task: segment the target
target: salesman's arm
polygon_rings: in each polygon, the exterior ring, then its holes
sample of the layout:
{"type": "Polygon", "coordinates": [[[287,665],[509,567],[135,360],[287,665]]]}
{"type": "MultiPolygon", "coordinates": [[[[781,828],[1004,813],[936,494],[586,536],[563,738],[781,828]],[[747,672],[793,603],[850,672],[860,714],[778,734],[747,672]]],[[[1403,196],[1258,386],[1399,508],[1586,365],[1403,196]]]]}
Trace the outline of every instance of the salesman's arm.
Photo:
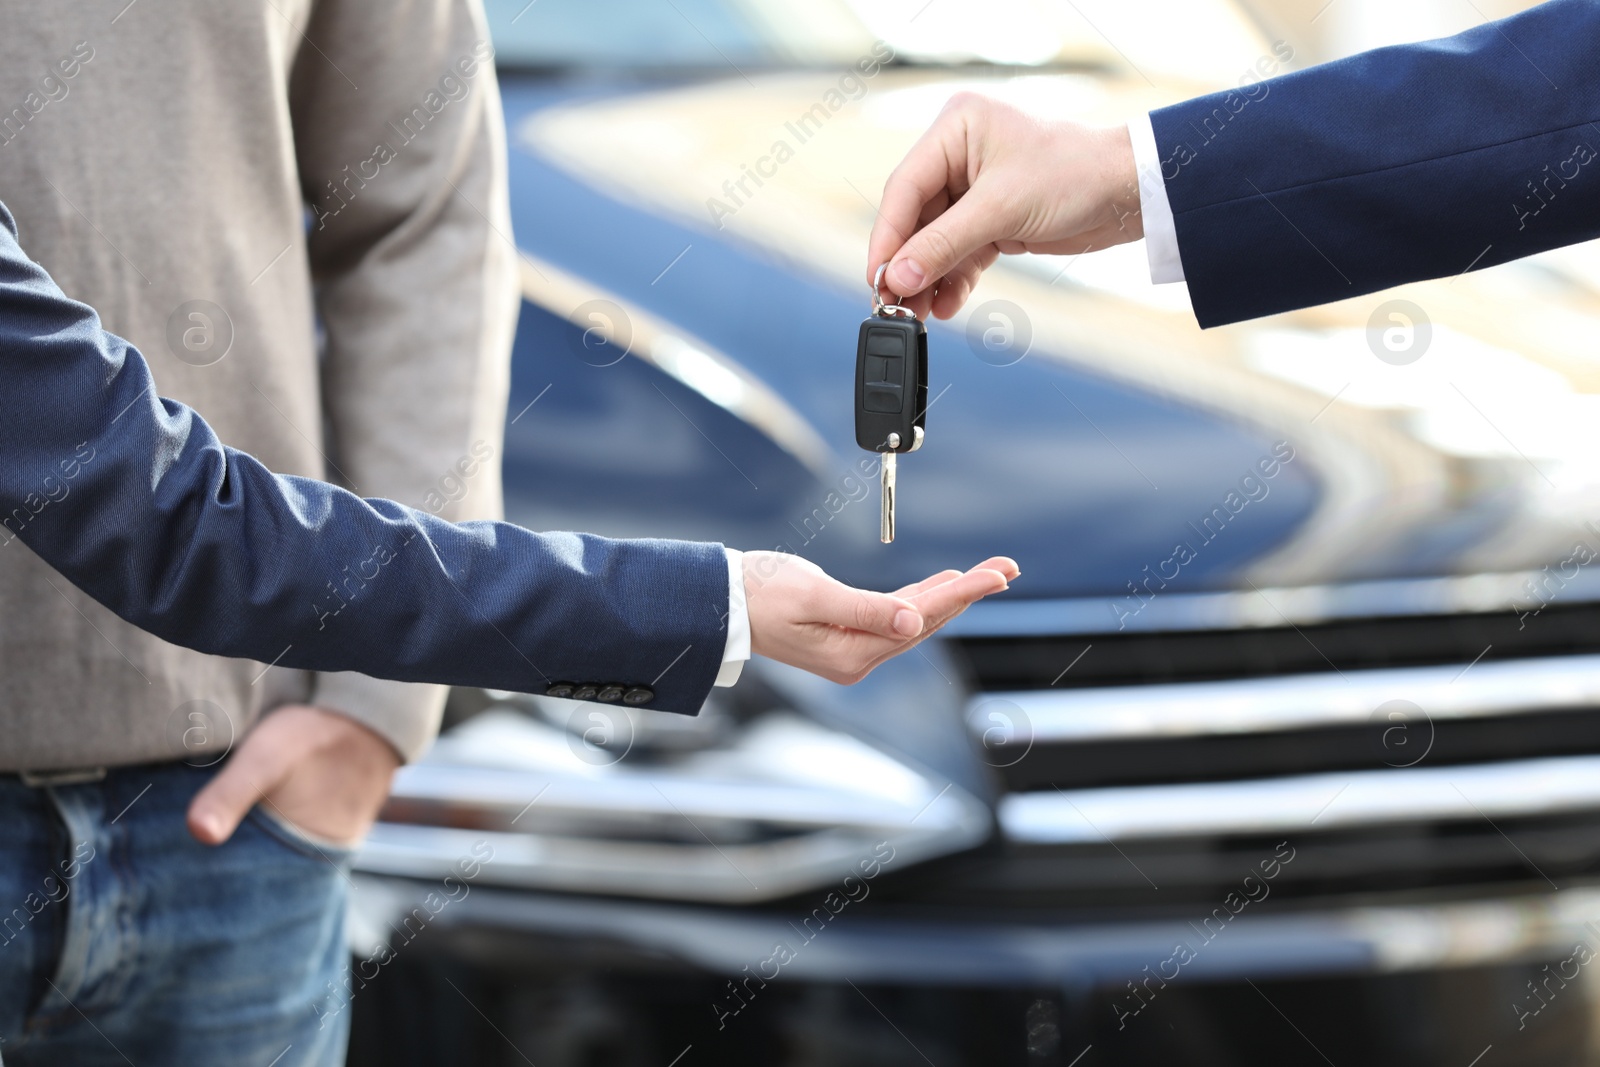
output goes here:
{"type": "Polygon", "coordinates": [[[1600,10],[1594,0],[1553,0],[1523,13],[1444,40],[1383,49],[1160,109],[1126,127],[1101,129],[1035,120],[995,102],[967,96],[955,100],[891,178],[869,248],[870,269],[892,258],[889,286],[919,309],[953,315],[982,271],[1003,251],[1086,252],[1142,237],[1172,243],[1198,319],[1206,327],[1368,293],[1406,282],[1457,274],[1600,236],[1600,10]],[[1144,210],[1163,201],[1171,213],[1144,210]]]}
{"type": "MultiPolygon", "coordinates": [[[[650,710],[697,712],[720,666],[729,575],[722,546],[661,540],[622,541],[577,534],[539,534],[499,521],[454,524],[386,500],[366,500],[320,481],[275,475],[249,456],[225,447],[192,409],[158,397],[143,358],[130,344],[104,331],[92,309],[68,299],[19,248],[12,216],[0,205],[0,523],[76,585],[122,617],[170,641],[206,652],[316,670],[352,670],[387,678],[539,692],[558,682],[621,686],[650,710]]],[[[846,683],[925,636],[976,598],[1004,587],[1016,565],[1000,558],[959,576],[948,571],[897,596],[849,589],[794,556],[744,554],[753,650],[846,683]]]]}

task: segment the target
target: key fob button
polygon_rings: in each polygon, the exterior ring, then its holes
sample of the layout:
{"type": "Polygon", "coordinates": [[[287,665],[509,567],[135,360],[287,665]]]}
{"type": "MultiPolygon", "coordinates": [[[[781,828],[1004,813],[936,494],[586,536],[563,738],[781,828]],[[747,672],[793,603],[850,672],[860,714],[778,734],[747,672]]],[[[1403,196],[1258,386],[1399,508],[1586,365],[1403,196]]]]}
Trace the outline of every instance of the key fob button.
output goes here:
{"type": "Polygon", "coordinates": [[[869,384],[878,383],[886,383],[898,386],[901,380],[900,360],[878,356],[869,356],[867,362],[867,373],[866,380],[869,384]]]}
{"type": "Polygon", "coordinates": [[[906,356],[905,335],[901,330],[877,329],[869,329],[866,347],[867,354],[873,356],[881,356],[902,357],[906,356]]]}
{"type": "Polygon", "coordinates": [[[889,385],[878,384],[865,387],[863,394],[863,406],[870,413],[898,413],[902,410],[903,402],[901,391],[898,385],[889,385]]]}

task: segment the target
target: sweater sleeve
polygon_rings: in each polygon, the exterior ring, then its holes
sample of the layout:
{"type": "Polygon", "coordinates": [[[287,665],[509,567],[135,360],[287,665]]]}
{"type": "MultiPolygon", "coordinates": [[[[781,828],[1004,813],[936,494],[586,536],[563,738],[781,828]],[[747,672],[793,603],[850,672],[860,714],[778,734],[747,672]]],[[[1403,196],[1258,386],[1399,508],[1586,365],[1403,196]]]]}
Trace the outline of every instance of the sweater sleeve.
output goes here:
{"type": "Polygon", "coordinates": [[[633,688],[650,708],[694,714],[709,691],[722,659],[729,568],[720,545],[658,540],[615,540],[570,533],[536,533],[499,521],[452,523],[388,500],[367,500],[321,481],[273,474],[250,456],[224,446],[192,408],[158,397],[141,353],[103,328],[93,310],[71,300],[20,250],[10,212],[0,211],[0,524],[81,589],[129,622],[195,650],[312,670],[355,671],[382,678],[540,692],[557,682],[633,688]]]}
{"type": "MultiPolygon", "coordinates": [[[[289,88],[299,178],[313,217],[306,242],[324,340],[321,394],[335,467],[323,475],[363,494],[391,497],[454,520],[500,518],[499,446],[505,417],[509,359],[518,306],[516,254],[510,235],[503,120],[486,24],[479,0],[389,0],[380,19],[367,0],[319,0],[312,8],[289,88]],[[433,492],[439,480],[466,460],[474,473],[448,501],[433,492]]],[[[362,721],[412,756],[432,738],[443,705],[444,691],[345,674],[317,674],[310,701],[362,721]]]]}

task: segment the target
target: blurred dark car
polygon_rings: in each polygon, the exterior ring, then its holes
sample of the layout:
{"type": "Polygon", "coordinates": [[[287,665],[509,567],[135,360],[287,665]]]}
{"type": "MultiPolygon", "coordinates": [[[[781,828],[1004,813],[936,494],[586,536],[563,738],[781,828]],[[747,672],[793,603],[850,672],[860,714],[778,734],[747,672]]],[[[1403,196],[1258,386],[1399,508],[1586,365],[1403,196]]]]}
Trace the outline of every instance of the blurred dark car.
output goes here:
{"type": "Polygon", "coordinates": [[[960,320],[932,324],[928,444],[900,464],[899,540],[878,543],[875,466],[852,444],[851,383],[857,325],[870,309],[861,255],[886,173],[952,92],[972,87],[1080,119],[1115,121],[1181,96],[1274,73],[1294,58],[1226,0],[1085,4],[738,0],[493,1],[488,6],[503,77],[515,231],[525,283],[503,457],[510,519],[538,528],[697,538],[802,553],[845,581],[885,589],[1003,552],[1021,562],[1019,583],[851,689],[757,659],[694,720],[537,696],[457,691],[437,748],[406,770],[355,871],[352,1063],[603,1065],[1439,1064],[1590,1063],[1594,1001],[1586,964],[1600,949],[1600,582],[1600,450],[1597,265],[1590,248],[1202,335],[1179,287],[1150,287],[1140,245],[1085,258],[1022,256],[992,271],[960,320]]]}

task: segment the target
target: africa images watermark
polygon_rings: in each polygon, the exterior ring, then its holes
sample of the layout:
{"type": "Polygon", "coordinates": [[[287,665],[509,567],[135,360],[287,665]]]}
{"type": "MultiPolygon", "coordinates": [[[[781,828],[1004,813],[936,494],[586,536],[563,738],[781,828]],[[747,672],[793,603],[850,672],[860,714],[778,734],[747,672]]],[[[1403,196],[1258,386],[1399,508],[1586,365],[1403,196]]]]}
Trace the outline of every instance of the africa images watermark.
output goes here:
{"type": "Polygon", "coordinates": [[[61,905],[70,894],[73,881],[85,865],[94,860],[96,852],[91,842],[83,841],[77,844],[72,855],[58,863],[59,873],[54,872],[44,875],[38,891],[30,891],[21,905],[12,909],[10,913],[0,918],[0,944],[7,945],[18,938],[35,918],[52,904],[61,905]]]}
{"type": "MultiPolygon", "coordinates": [[[[1578,578],[1582,570],[1600,556],[1600,552],[1585,539],[1578,539],[1574,543],[1569,555],[1558,563],[1547,565],[1539,572],[1524,581],[1523,590],[1526,599],[1513,601],[1511,606],[1519,621],[1518,631],[1525,629],[1529,619],[1537,617],[1559,597],[1569,584],[1578,578]]],[[[1592,521],[1585,523],[1585,529],[1600,540],[1600,530],[1592,521]]]]}
{"type": "Polygon", "coordinates": [[[0,117],[0,146],[10,145],[37,116],[51,103],[58,103],[66,99],[70,92],[70,83],[95,56],[95,49],[86,41],[80,41],[73,46],[70,52],[48,67],[46,72],[24,96],[21,101],[0,117]]]}
{"type": "Polygon", "coordinates": [[[1169,583],[1179,577],[1183,568],[1199,557],[1199,551],[1221,534],[1228,524],[1251,504],[1265,499],[1270,493],[1270,481],[1295,458],[1295,451],[1288,441],[1278,441],[1270,453],[1259,458],[1253,468],[1246,471],[1232,490],[1196,522],[1187,523],[1199,546],[1192,541],[1177,542],[1170,556],[1154,565],[1144,565],[1141,580],[1126,582],[1129,593],[1120,602],[1108,602],[1120,630],[1126,627],[1128,620],[1138,615],[1169,583]]]}
{"type": "Polygon", "coordinates": [[[392,130],[393,139],[379,140],[368,157],[343,167],[338,176],[326,180],[323,188],[311,205],[317,230],[325,228],[329,219],[335,217],[357,198],[366,185],[380,176],[383,167],[397,159],[401,150],[422,134],[433,120],[453,103],[464,100],[470,95],[473,81],[483,66],[491,62],[495,51],[488,40],[479,40],[469,52],[452,63],[439,78],[436,87],[428,91],[398,121],[390,120],[386,134],[392,130]]]}
{"type": "MultiPolygon", "coordinates": [[[[339,579],[326,582],[329,598],[313,601],[312,608],[318,617],[318,631],[325,629],[329,619],[334,618],[359,597],[382,572],[383,568],[397,557],[399,551],[416,540],[421,532],[413,528],[394,548],[381,544],[373,546],[367,558],[355,563],[353,573],[350,565],[342,566],[339,579]]],[[[460,500],[465,496],[468,482],[494,457],[494,447],[483,440],[478,440],[424,493],[423,506],[430,514],[438,515],[447,504],[460,500]]]]}
{"type": "Polygon", "coordinates": [[[71,490],[70,484],[96,456],[96,449],[85,441],[76,447],[73,457],[61,459],[58,463],[59,477],[47,474],[40,482],[40,492],[29,492],[21,504],[11,509],[10,513],[0,517],[0,523],[9,535],[0,543],[0,547],[10,544],[25,527],[51,504],[65,500],[71,490]]]}
{"type": "Polygon", "coordinates": [[[855,867],[860,873],[845,876],[839,889],[829,891],[818,905],[802,920],[799,927],[789,924],[798,936],[797,947],[791,947],[787,941],[776,942],[770,954],[756,965],[753,973],[750,964],[741,969],[742,978],[727,980],[728,999],[713,1002],[711,1007],[717,1018],[719,1031],[726,1028],[728,1019],[738,1015],[770,981],[778,978],[782,970],[850,904],[865,900],[871,891],[868,884],[896,857],[895,849],[888,841],[875,844],[872,854],[859,860],[855,867]]]}
{"type": "Polygon", "coordinates": [[[400,949],[414,940],[451,904],[460,902],[470,894],[471,884],[495,857],[494,847],[487,841],[478,839],[471,847],[470,854],[460,857],[441,880],[437,889],[430,889],[422,900],[389,926],[400,939],[381,943],[369,954],[353,962],[338,979],[327,981],[324,996],[310,1006],[321,1028],[347,1008],[357,993],[378,977],[383,968],[395,959],[400,949]]]}
{"type": "Polygon", "coordinates": [[[1553,172],[1550,165],[1545,165],[1538,180],[1531,179],[1526,182],[1528,196],[1513,202],[1512,207],[1517,218],[1519,231],[1526,229],[1529,219],[1536,217],[1557,198],[1559,192],[1566,189],[1568,184],[1579,176],[1580,169],[1596,158],[1597,152],[1587,143],[1578,142],[1566,159],[1556,164],[1553,172]]]}
{"type": "Polygon", "coordinates": [[[1204,917],[1198,927],[1191,921],[1187,924],[1199,935],[1195,947],[1184,941],[1177,942],[1168,957],[1153,966],[1147,964],[1142,970],[1143,980],[1130,979],[1126,984],[1135,1006],[1125,1007],[1125,1001],[1115,1001],[1110,1005],[1117,1018],[1119,1031],[1126,1028],[1127,1020],[1140,1014],[1168,984],[1179,977],[1183,968],[1198,958],[1200,952],[1226,929],[1232,920],[1252,904],[1265,900],[1270,894],[1270,883],[1296,857],[1296,851],[1287,840],[1275,846],[1274,856],[1258,863],[1259,875],[1254,869],[1243,878],[1239,888],[1228,891],[1221,904],[1204,917]]]}
{"type": "Polygon", "coordinates": [[[882,40],[874,41],[872,49],[839,75],[834,85],[823,93],[821,99],[794,119],[783,124],[784,136],[777,137],[767,151],[750,163],[740,163],[740,176],[726,180],[722,186],[723,197],[707,197],[706,208],[712,225],[720,230],[724,219],[737,213],[754,195],[750,182],[758,189],[778,173],[779,168],[795,157],[797,146],[803,146],[820,132],[829,120],[851,101],[859,101],[869,89],[866,80],[876,76],[883,66],[895,58],[894,49],[882,40]]]}
{"type": "Polygon", "coordinates": [[[1218,106],[1196,126],[1191,122],[1190,127],[1196,136],[1195,142],[1179,141],[1174,144],[1155,170],[1139,173],[1141,200],[1153,191],[1153,187],[1177,178],[1183,167],[1194,160],[1202,148],[1222,135],[1235,117],[1241,114],[1253,103],[1265,101],[1272,88],[1265,79],[1277,74],[1281,66],[1293,62],[1296,52],[1287,41],[1273,41],[1271,55],[1264,54],[1238,77],[1237,87],[1223,94],[1218,106]]]}
{"type": "MultiPolygon", "coordinates": [[[[1541,968],[1545,975],[1537,982],[1531,978],[1527,983],[1528,994],[1517,998],[1509,1005],[1519,1021],[1518,1030],[1526,1029],[1529,1020],[1539,1015],[1570,984],[1578,979],[1583,968],[1595,958],[1596,952],[1587,941],[1581,940],[1574,945],[1571,955],[1553,964],[1547,963],[1541,968]]],[[[1584,925],[1592,932],[1597,932],[1593,922],[1584,925]]]]}
{"type": "MultiPolygon", "coordinates": [[[[814,507],[797,522],[791,519],[787,525],[799,535],[802,548],[814,541],[849,504],[864,501],[870,493],[870,482],[879,476],[882,462],[877,453],[859,458],[853,469],[848,469],[826,493],[818,506],[814,507]]],[[[776,551],[794,554],[799,550],[787,542],[775,546],[776,551]]]]}

